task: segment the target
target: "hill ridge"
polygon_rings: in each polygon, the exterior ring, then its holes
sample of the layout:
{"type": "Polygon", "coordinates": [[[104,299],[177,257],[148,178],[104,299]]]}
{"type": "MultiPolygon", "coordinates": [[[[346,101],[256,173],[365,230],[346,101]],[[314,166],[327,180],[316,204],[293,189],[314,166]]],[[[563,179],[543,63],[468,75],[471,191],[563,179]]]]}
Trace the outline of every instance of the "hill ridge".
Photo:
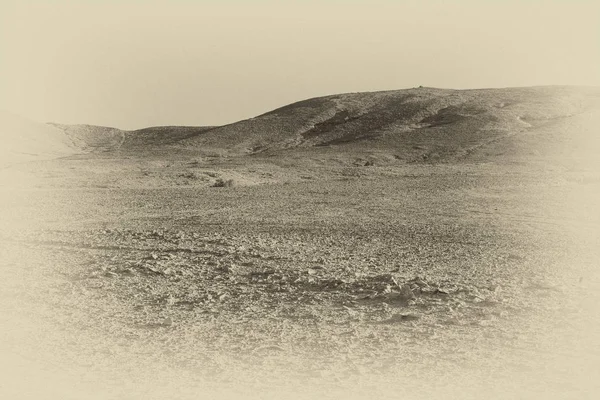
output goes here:
{"type": "Polygon", "coordinates": [[[159,126],[126,131],[115,128],[83,124],[79,125],[50,124],[63,130],[79,149],[86,152],[138,151],[151,150],[189,152],[205,155],[235,156],[273,154],[282,151],[334,148],[342,152],[357,153],[387,152],[397,160],[408,162],[458,159],[495,142],[535,130],[542,125],[580,114],[600,105],[600,88],[562,85],[481,89],[446,89],[426,87],[368,92],[350,92],[309,98],[285,105],[253,117],[221,126],[159,126]]]}

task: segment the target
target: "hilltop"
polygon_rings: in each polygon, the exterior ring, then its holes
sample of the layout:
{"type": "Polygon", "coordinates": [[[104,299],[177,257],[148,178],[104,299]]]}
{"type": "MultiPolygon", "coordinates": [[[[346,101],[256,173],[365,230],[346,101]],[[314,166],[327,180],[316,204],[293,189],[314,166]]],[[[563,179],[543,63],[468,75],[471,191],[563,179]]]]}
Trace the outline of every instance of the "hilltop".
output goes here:
{"type": "Polygon", "coordinates": [[[305,153],[334,152],[351,156],[360,155],[395,162],[431,162],[492,157],[500,155],[521,156],[538,151],[537,146],[543,143],[521,142],[525,134],[539,132],[549,125],[577,117],[598,108],[600,101],[600,88],[549,86],[542,87],[465,90],[418,88],[378,92],[339,94],[300,101],[249,119],[218,127],[159,127],[130,131],[85,125],[53,125],[63,130],[83,151],[116,151],[162,149],[166,155],[169,151],[190,152],[205,155],[218,154],[222,156],[266,155],[273,156],[282,151],[294,151],[305,153]]]}
{"type": "Polygon", "coordinates": [[[200,148],[225,150],[231,154],[252,154],[297,148],[332,147],[342,152],[358,153],[368,151],[388,154],[403,162],[446,160],[466,157],[478,149],[484,151],[500,141],[511,142],[514,135],[536,131],[550,123],[582,114],[599,105],[600,90],[566,87],[535,87],[528,88],[466,90],[450,90],[425,88],[380,92],[343,94],[306,100],[283,107],[254,118],[218,128],[184,140],[179,144],[200,148]]]}
{"type": "MultiPolygon", "coordinates": [[[[273,166],[297,169],[295,177],[302,168],[372,166],[384,166],[445,163],[548,164],[589,162],[595,160],[600,147],[597,128],[600,124],[600,88],[549,86],[541,87],[465,90],[422,88],[364,93],[348,93],[315,98],[293,103],[252,118],[223,126],[164,126],[130,130],[91,125],[40,124],[6,113],[0,114],[0,121],[6,144],[3,149],[3,163],[64,157],[113,159],[118,165],[118,160],[133,159],[150,164],[146,166],[131,164],[132,168],[145,171],[168,165],[179,166],[176,177],[192,176],[191,167],[207,166],[227,160],[230,169],[235,164],[247,168],[238,179],[250,183],[270,181],[273,171],[253,172],[249,165],[265,163],[273,166]]],[[[213,172],[205,171],[212,179],[213,172]]]]}

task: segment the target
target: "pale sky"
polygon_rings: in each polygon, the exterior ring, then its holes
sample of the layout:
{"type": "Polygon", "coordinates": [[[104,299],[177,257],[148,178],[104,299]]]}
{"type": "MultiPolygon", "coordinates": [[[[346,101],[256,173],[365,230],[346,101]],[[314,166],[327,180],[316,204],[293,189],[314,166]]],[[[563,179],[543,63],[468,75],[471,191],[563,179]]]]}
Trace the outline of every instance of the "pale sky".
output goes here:
{"type": "Polygon", "coordinates": [[[600,1],[505,0],[406,1],[398,0],[279,0],[197,0],[143,1],[139,0],[67,1],[32,1],[0,0],[0,108],[41,122],[86,123],[133,129],[157,125],[221,125],[254,116],[286,104],[311,97],[338,93],[398,89],[420,86],[451,88],[475,88],[564,84],[600,86],[600,1]]]}

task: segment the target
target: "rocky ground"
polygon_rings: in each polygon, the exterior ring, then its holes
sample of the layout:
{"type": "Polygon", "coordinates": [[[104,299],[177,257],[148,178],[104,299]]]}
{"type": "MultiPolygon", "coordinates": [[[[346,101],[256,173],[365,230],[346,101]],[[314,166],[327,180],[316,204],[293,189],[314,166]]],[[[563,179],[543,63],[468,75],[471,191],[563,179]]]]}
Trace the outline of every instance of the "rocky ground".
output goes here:
{"type": "MultiPolygon", "coordinates": [[[[34,188],[3,191],[2,265],[8,279],[3,280],[3,326],[15,327],[5,332],[4,347],[38,366],[48,362],[51,382],[79,382],[56,389],[61,396],[98,393],[99,398],[196,398],[199,392],[209,397],[270,396],[323,396],[394,397],[397,392],[417,399],[445,393],[454,398],[478,397],[479,390],[487,390],[490,397],[576,393],[584,399],[594,387],[580,382],[595,371],[587,358],[598,360],[592,342],[582,345],[577,337],[592,338],[596,315],[585,314],[596,295],[588,292],[597,286],[597,246],[596,183],[575,181],[565,174],[516,173],[514,169],[495,166],[372,168],[358,177],[329,174],[330,178],[227,188],[188,185],[146,189],[61,188],[56,179],[70,169],[66,160],[60,168],[47,171],[56,178],[34,188]]],[[[1,388],[24,393],[17,379],[1,388]]]]}
{"type": "Polygon", "coordinates": [[[218,128],[162,127],[130,132],[105,127],[54,125],[81,147],[71,156],[3,165],[0,171],[0,369],[0,397],[13,399],[382,398],[597,398],[600,351],[597,344],[600,242],[598,133],[597,90],[574,88],[533,88],[481,91],[450,91],[426,89],[333,96],[297,103],[246,121],[218,128]]]}

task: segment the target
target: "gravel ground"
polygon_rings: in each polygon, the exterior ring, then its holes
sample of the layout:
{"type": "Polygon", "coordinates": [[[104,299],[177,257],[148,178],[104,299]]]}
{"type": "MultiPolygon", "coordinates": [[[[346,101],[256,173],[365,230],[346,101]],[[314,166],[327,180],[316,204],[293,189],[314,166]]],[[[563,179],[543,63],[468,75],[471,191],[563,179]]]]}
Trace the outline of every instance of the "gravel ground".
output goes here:
{"type": "MultiPolygon", "coordinates": [[[[494,165],[409,166],[360,169],[359,176],[330,169],[309,168],[312,178],[229,188],[174,184],[165,176],[154,177],[157,187],[144,189],[144,175],[123,174],[110,189],[68,184],[75,175],[82,182],[92,182],[93,161],[84,172],[72,170],[74,160],[40,163],[48,177],[32,186],[2,190],[1,269],[5,273],[0,285],[3,364],[0,392],[7,398],[84,398],[113,399],[156,398],[399,398],[428,398],[441,395],[457,398],[531,398],[594,398],[600,354],[597,347],[598,251],[597,179],[577,180],[569,172],[494,165]]],[[[23,177],[37,168],[22,165],[23,177]]],[[[105,172],[107,160],[96,160],[105,172]]],[[[219,175],[228,169],[213,166],[219,175]]]]}

